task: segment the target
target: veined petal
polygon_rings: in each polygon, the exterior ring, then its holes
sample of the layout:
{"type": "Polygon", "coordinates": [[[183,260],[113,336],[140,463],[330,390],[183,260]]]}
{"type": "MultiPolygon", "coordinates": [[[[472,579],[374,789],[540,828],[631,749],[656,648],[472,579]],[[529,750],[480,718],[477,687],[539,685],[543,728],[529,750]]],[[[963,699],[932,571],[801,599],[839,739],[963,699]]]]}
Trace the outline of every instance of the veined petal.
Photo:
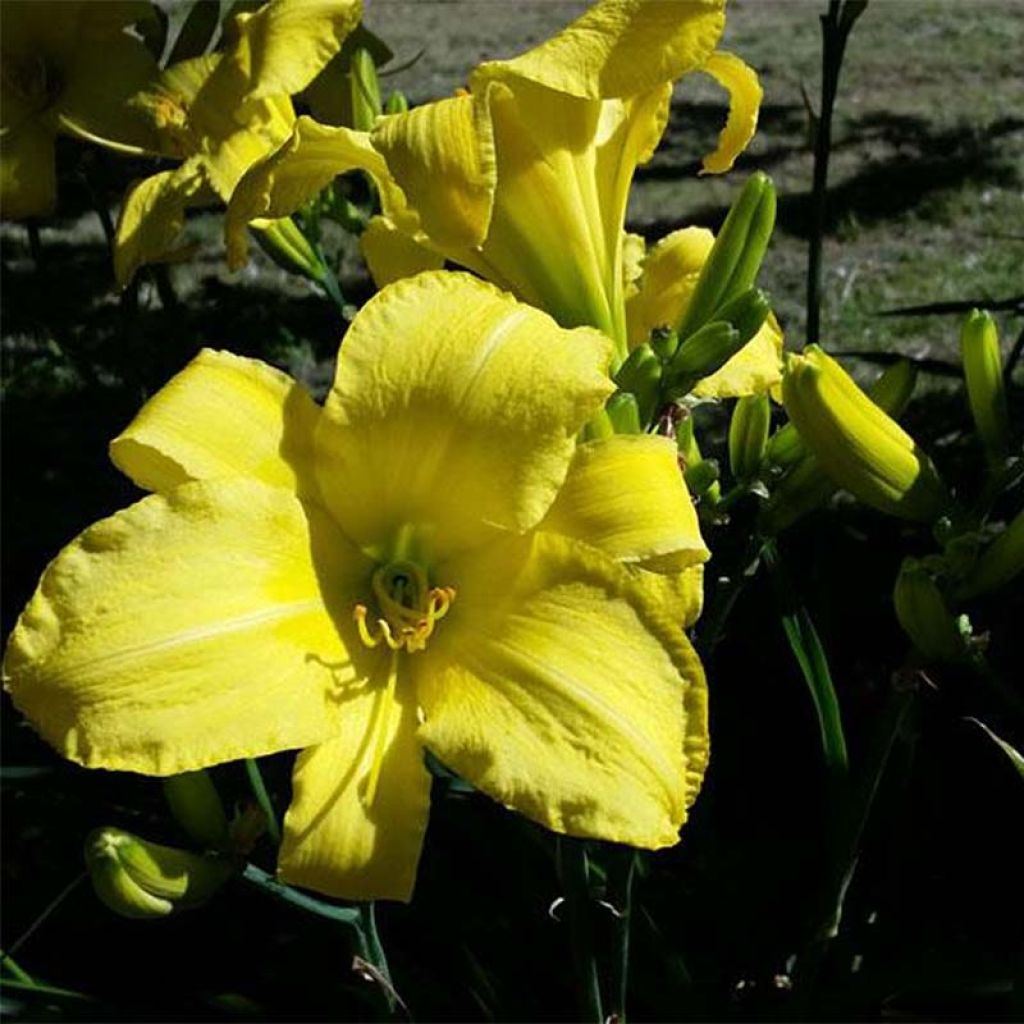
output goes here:
{"type": "Polygon", "coordinates": [[[725,25],[724,0],[600,0],[555,37],[514,59],[484,63],[476,69],[472,79],[473,86],[489,80],[525,80],[583,99],[623,97],[642,92],[702,67],[712,53],[725,25]]]}
{"type": "Polygon", "coordinates": [[[443,762],[493,798],[556,831],[652,848],[672,845],[701,781],[707,757],[706,690],[701,664],[683,634],[632,574],[592,548],[544,532],[493,544],[442,568],[460,596],[425,652],[410,661],[425,718],[420,738],[443,762]]]}
{"type": "Polygon", "coordinates": [[[462,95],[439,100],[400,114],[381,118],[371,133],[374,147],[385,159],[389,172],[418,216],[421,228],[443,250],[479,245],[487,234],[496,179],[494,148],[488,97],[484,89],[480,94],[462,95]]]}
{"type": "Polygon", "coordinates": [[[150,263],[179,259],[188,253],[189,247],[180,245],[178,240],[183,229],[186,209],[212,198],[207,191],[198,158],[192,158],[174,170],[161,172],[138,182],[126,193],[119,216],[114,246],[114,262],[115,278],[119,286],[125,287],[139,268],[150,263]]]}
{"type": "Polygon", "coordinates": [[[144,405],[130,425],[109,445],[113,463],[142,488],[163,492],[188,481],[246,475],[269,485],[296,491],[303,499],[316,499],[316,483],[312,463],[313,434],[320,410],[302,386],[286,374],[262,362],[206,348],[144,405]]]}
{"type": "Polygon", "coordinates": [[[783,334],[774,314],[770,313],[764,324],[749,342],[716,372],[698,382],[692,392],[699,397],[706,398],[738,397],[774,390],[782,380],[783,334]]]}
{"type": "Polygon", "coordinates": [[[402,529],[412,526],[438,553],[479,543],[495,526],[525,531],[543,517],[564,480],[575,446],[575,435],[614,388],[605,374],[611,347],[605,336],[587,328],[565,331],[546,315],[466,273],[430,272],[390,285],[362,308],[346,334],[336,377],[316,434],[317,469],[324,500],[350,538],[365,547],[387,546],[402,529]]]}
{"type": "Polygon", "coordinates": [[[629,344],[631,348],[647,341],[653,328],[677,325],[691,298],[702,268],[714,243],[714,234],[705,228],[691,227],[671,232],[648,250],[642,262],[642,272],[638,278],[636,290],[626,299],[626,308],[629,344]]]}
{"type": "Polygon", "coordinates": [[[738,155],[746,148],[756,131],[759,109],[763,94],[756,72],[736,55],[723,51],[715,51],[701,69],[716,80],[729,94],[730,106],[726,124],[719,137],[717,149],[703,159],[702,173],[724,173],[730,169],[738,155]]]}
{"type": "Polygon", "coordinates": [[[667,565],[669,558],[676,569],[706,561],[710,554],[700,534],[698,518],[678,464],[675,444],[667,438],[648,435],[618,435],[579,445],[564,484],[540,528],[587,542],[617,561],[641,563],[654,558],[667,565]]]}
{"type": "Polygon", "coordinates": [[[199,105],[225,106],[232,110],[243,97],[252,100],[279,95],[293,95],[305,88],[340,49],[345,39],[358,23],[362,12],[361,0],[277,0],[262,6],[256,12],[237,14],[226,32],[230,41],[220,65],[197,99],[199,105]]]}
{"type": "Polygon", "coordinates": [[[646,588],[657,596],[670,620],[684,628],[689,628],[700,618],[703,607],[704,564],[693,565],[681,570],[673,570],[671,560],[668,564],[660,566],[656,560],[645,564],[645,568],[633,570],[643,574],[646,588]]]}
{"type": "Polygon", "coordinates": [[[0,214],[3,218],[16,220],[29,217],[44,216],[52,212],[56,204],[56,173],[53,129],[44,121],[29,121],[4,134],[0,142],[0,214]]]}
{"type": "Polygon", "coordinates": [[[65,84],[57,104],[61,128],[71,134],[122,152],[139,154],[158,151],[159,143],[151,118],[128,101],[156,77],[159,68],[142,40],[119,30],[105,37],[86,41],[78,47],[64,70],[65,84]]]}
{"type": "Polygon", "coordinates": [[[355,674],[335,620],[349,630],[351,602],[366,588],[370,567],[320,510],[305,507],[289,492],[240,478],[187,484],[165,495],[152,495],[86,530],[50,564],[10,638],[4,665],[5,684],[19,709],[65,757],[87,766],[167,776],[242,757],[253,757],[323,741],[337,729],[341,693],[355,674]]]}
{"type": "Polygon", "coordinates": [[[360,239],[360,247],[372,277],[378,289],[403,278],[413,276],[423,271],[441,269],[445,261],[445,256],[398,229],[388,217],[374,216],[369,222],[360,239]]]}
{"type": "Polygon", "coordinates": [[[320,125],[303,115],[297,119],[291,137],[276,152],[252,166],[236,186],[229,202],[225,226],[229,264],[234,270],[245,263],[248,244],[246,230],[248,222],[258,218],[273,219],[288,216],[316,195],[338,175],[361,168],[371,174],[379,187],[385,213],[397,223],[405,208],[404,196],[394,181],[382,156],[374,149],[368,134],[342,127],[334,128],[320,125]]]}
{"type": "Polygon", "coordinates": [[[414,886],[417,866],[428,817],[431,779],[423,763],[423,749],[418,739],[415,692],[403,678],[392,696],[386,687],[389,652],[366,686],[345,699],[339,710],[339,730],[337,736],[298,755],[293,778],[293,798],[284,822],[284,839],[279,855],[279,875],[284,881],[346,900],[388,899],[409,901],[414,886]],[[373,798],[368,800],[368,784],[374,760],[381,757],[373,798]]]}

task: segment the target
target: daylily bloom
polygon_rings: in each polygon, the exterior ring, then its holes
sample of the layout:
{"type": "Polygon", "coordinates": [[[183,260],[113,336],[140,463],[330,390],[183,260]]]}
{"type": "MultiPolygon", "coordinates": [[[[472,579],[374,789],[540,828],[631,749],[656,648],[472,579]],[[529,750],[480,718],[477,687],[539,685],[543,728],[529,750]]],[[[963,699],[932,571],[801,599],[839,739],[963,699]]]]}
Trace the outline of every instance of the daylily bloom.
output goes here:
{"type": "Polygon", "coordinates": [[[151,400],[112,446],[112,459],[140,485],[157,492],[85,531],[52,562],[10,639],[3,674],[15,703],[50,744],[83,765],[164,775],[300,747],[279,867],[283,879],[340,897],[409,899],[427,818],[430,786],[423,748],[491,797],[556,831],[655,848],[673,844],[700,785],[708,753],[705,682],[699,661],[653,580],[707,558],[670,440],[649,436],[615,437],[577,447],[576,434],[611,394],[609,341],[593,328],[563,329],[545,314],[464,273],[429,272],[385,288],[358,313],[346,335],[332,391],[321,409],[294,380],[258,361],[206,350],[151,400]]]}
{"type": "Polygon", "coordinates": [[[697,70],[709,74],[730,92],[731,110],[716,151],[703,161],[706,172],[725,172],[753,134],[761,93],[755,73],[735,56],[714,50],[724,25],[724,0],[601,0],[555,37],[513,60],[486,62],[472,72],[469,92],[380,120],[369,134],[328,127],[300,117],[290,142],[248,172],[233,196],[227,221],[229,262],[236,267],[245,260],[245,223],[257,217],[286,215],[314,195],[336,175],[360,167],[373,175],[381,188],[385,226],[368,237],[366,256],[377,281],[393,279],[411,263],[408,240],[400,248],[397,274],[388,241],[400,234],[420,246],[422,267],[440,256],[461,264],[554,316],[563,326],[594,325],[615,341],[617,362],[626,356],[627,346],[624,283],[624,225],[629,187],[635,167],[650,158],[667,124],[673,81],[697,70]]]}
{"type": "Polygon", "coordinates": [[[6,218],[18,219],[52,213],[56,202],[55,138],[59,132],[131,153],[140,153],[153,142],[148,124],[126,102],[156,71],[156,62],[141,40],[125,31],[128,26],[154,14],[148,3],[122,2],[91,3],[84,0],[55,0],[45,3],[22,0],[5,0],[0,10],[0,212],[6,218]]]}
{"type": "MultiPolygon", "coordinates": [[[[678,325],[685,315],[701,272],[713,245],[715,236],[708,229],[692,227],[672,232],[646,251],[640,236],[628,235],[631,257],[627,264],[626,306],[627,336],[630,349],[647,341],[654,327],[678,325]]],[[[692,393],[699,398],[723,398],[749,395],[778,389],[782,376],[783,334],[773,313],[768,318],[751,340],[719,369],[696,384],[692,393]]]]}
{"type": "Polygon", "coordinates": [[[361,17],[361,0],[271,0],[256,12],[236,14],[227,33],[230,40],[225,51],[174,63],[134,97],[134,106],[152,121],[160,155],[185,161],[178,168],[153,175],[136,184],[125,198],[118,225],[115,252],[115,278],[124,286],[141,264],[178,256],[177,242],[187,208],[227,201],[243,172],[287,140],[296,121],[291,96],[307,86],[339,50],[361,17]]]}

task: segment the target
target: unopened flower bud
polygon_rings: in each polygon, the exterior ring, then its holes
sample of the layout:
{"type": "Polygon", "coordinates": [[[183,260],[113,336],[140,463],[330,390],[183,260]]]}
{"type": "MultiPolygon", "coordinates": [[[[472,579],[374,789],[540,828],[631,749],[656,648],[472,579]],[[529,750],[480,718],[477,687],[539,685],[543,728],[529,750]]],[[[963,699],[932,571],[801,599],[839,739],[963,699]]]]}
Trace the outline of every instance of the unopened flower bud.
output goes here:
{"type": "Polygon", "coordinates": [[[206,771],[200,770],[168,777],[163,780],[164,794],[173,817],[191,838],[202,847],[208,849],[223,849],[228,837],[228,820],[222,803],[212,780],[206,771]]]}
{"type": "Polygon", "coordinates": [[[409,110],[409,104],[405,94],[395,89],[387,98],[384,108],[384,112],[389,115],[394,114],[403,113],[409,110]]]}
{"type": "Polygon", "coordinates": [[[368,50],[359,46],[352,54],[350,63],[349,80],[351,92],[352,127],[360,131],[370,131],[382,111],[382,107],[379,83],[374,59],[368,50]]]}
{"type": "Polygon", "coordinates": [[[975,566],[959,589],[959,596],[966,600],[1003,587],[1024,570],[1024,509],[1022,509],[1007,526],[982,553],[975,566]]]}
{"type": "Polygon", "coordinates": [[[660,361],[648,344],[641,344],[633,350],[619,368],[615,375],[615,382],[623,392],[631,393],[636,397],[641,424],[647,424],[656,413],[660,390],[662,369],[660,361]]]}
{"type": "Polygon", "coordinates": [[[697,381],[713,373],[732,357],[742,346],[740,335],[731,324],[724,321],[715,321],[704,326],[685,340],[676,352],[668,369],[668,394],[670,398],[680,397],[689,392],[697,381]]]}
{"type": "Polygon", "coordinates": [[[291,217],[275,219],[260,219],[250,222],[250,227],[261,248],[277,266],[291,273],[296,273],[316,282],[320,282],[328,271],[315,249],[291,217]]]}
{"type": "Polygon", "coordinates": [[[606,403],[606,411],[616,434],[638,434],[642,432],[642,428],[636,396],[631,393],[619,391],[612,395],[606,403]]]}
{"type": "Polygon", "coordinates": [[[930,574],[916,559],[904,559],[894,588],[893,601],[897,618],[902,628],[919,652],[930,661],[954,662],[962,659],[966,652],[966,644],[955,618],[950,611],[940,590],[930,574]]]}
{"type": "Polygon", "coordinates": [[[748,179],[726,218],[704,265],[690,301],[678,329],[681,338],[691,335],[712,319],[718,319],[717,310],[752,287],[764,256],[774,226],[776,207],[775,190],[770,178],[760,172],[754,172],[748,179]]]}
{"type": "Polygon", "coordinates": [[[961,330],[961,355],[969,404],[976,428],[990,459],[997,460],[1006,452],[1009,436],[1009,425],[998,335],[995,323],[987,312],[973,310],[965,320],[961,330]]]}
{"type": "Polygon", "coordinates": [[[783,381],[783,399],[787,412],[808,449],[833,481],[867,504],[893,515],[924,522],[934,522],[950,504],[949,496],[931,460],[905,431],[863,392],[837,363],[816,346],[808,346],[803,355],[788,356],[783,381]]]}
{"type": "Polygon", "coordinates": [[[765,452],[771,416],[770,403],[766,393],[741,397],[733,410],[728,435],[728,446],[731,472],[736,480],[745,481],[753,479],[759,473],[765,452]]]}
{"type": "Polygon", "coordinates": [[[146,841],[126,831],[109,827],[94,830],[85,841],[85,858],[93,886],[98,896],[110,909],[123,916],[133,918],[163,917],[178,910],[191,908],[206,902],[230,877],[232,868],[229,862],[146,841]]]}
{"type": "Polygon", "coordinates": [[[693,416],[686,417],[679,423],[676,436],[678,452],[683,464],[684,476],[691,494],[713,503],[720,498],[719,468],[716,460],[704,460],[695,436],[693,416]]]}

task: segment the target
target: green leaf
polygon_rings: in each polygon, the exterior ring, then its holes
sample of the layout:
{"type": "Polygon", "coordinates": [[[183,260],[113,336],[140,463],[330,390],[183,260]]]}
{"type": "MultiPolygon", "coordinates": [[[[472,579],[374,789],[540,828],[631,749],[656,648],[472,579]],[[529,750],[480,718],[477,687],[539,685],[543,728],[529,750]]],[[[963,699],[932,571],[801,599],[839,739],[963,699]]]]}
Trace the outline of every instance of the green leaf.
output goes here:
{"type": "Polygon", "coordinates": [[[966,720],[975,724],[1003,751],[1021,777],[1024,778],[1024,756],[1014,747],[999,736],[983,722],[977,718],[967,717],[966,720]]]}

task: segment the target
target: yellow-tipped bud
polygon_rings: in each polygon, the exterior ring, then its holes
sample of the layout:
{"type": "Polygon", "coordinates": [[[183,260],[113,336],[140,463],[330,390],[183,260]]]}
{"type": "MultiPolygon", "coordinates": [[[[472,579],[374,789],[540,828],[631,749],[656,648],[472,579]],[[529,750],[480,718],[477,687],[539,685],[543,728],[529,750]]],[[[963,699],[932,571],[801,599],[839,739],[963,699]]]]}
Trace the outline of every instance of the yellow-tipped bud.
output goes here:
{"type": "Polygon", "coordinates": [[[860,389],[838,363],[816,346],[808,346],[803,355],[788,356],[783,381],[783,402],[805,445],[834,482],[867,504],[890,514],[922,522],[933,522],[949,507],[949,495],[930,459],[904,430],[860,389]]]}
{"type": "Polygon", "coordinates": [[[382,111],[382,106],[379,83],[375,62],[369,50],[359,47],[352,53],[349,76],[351,92],[352,127],[361,131],[370,131],[382,111]]]}
{"type": "Polygon", "coordinates": [[[992,317],[986,312],[973,310],[965,320],[961,330],[961,355],[969,404],[976,428],[990,459],[998,460],[1005,454],[1009,438],[1008,414],[997,329],[992,317]]]}
{"type": "Polygon", "coordinates": [[[228,839],[229,823],[220,798],[212,781],[207,772],[200,770],[169,777],[163,780],[164,794],[173,817],[192,839],[205,849],[223,849],[228,839]]]}
{"type": "Polygon", "coordinates": [[[178,910],[194,907],[206,902],[230,877],[232,868],[229,862],[150,842],[120,829],[108,827],[94,830],[85,841],[85,859],[96,895],[114,912],[129,918],[149,918],[162,917],[178,910]]]}
{"type": "Polygon", "coordinates": [[[1022,509],[1008,525],[984,551],[975,566],[959,589],[959,596],[966,600],[1003,587],[1024,570],[1024,509],[1022,509]]]}
{"type": "Polygon", "coordinates": [[[736,479],[742,481],[752,480],[758,473],[764,457],[770,423],[770,403],[767,394],[744,396],[736,403],[730,423],[728,438],[728,446],[731,472],[736,479]]]}
{"type": "Polygon", "coordinates": [[[894,588],[893,601],[897,618],[902,628],[919,652],[930,661],[943,662],[954,662],[962,659],[966,652],[966,644],[955,619],[948,607],[939,588],[929,573],[917,560],[908,558],[904,560],[894,588]]]}
{"type": "Polygon", "coordinates": [[[297,273],[319,283],[328,271],[316,251],[291,217],[276,219],[259,219],[250,223],[253,234],[260,246],[276,265],[291,273],[297,273]]]}

